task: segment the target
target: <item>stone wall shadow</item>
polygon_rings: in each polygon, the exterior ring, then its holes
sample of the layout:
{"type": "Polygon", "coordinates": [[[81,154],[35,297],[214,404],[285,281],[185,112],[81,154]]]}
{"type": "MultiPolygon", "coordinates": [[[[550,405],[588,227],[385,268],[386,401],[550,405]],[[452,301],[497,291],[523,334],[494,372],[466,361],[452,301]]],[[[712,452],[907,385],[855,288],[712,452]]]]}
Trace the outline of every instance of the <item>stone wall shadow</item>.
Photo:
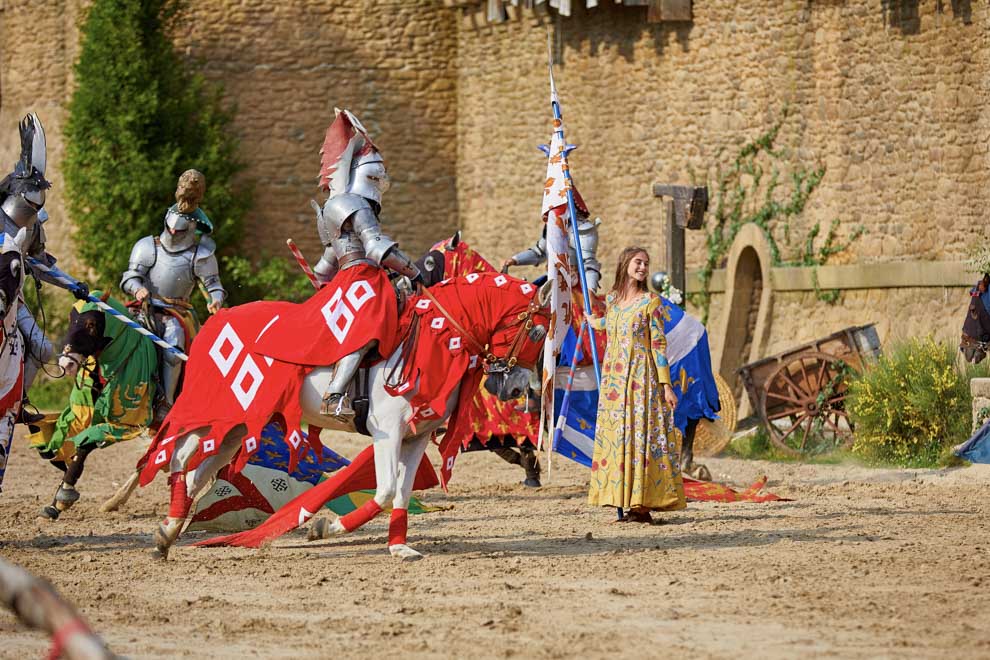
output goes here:
{"type": "Polygon", "coordinates": [[[543,19],[553,27],[555,41],[559,41],[555,58],[559,57],[561,64],[566,66],[567,50],[572,49],[590,57],[596,57],[603,48],[612,49],[628,62],[634,61],[636,45],[646,38],[652,46],[656,56],[661,59],[664,52],[672,43],[678,45],[683,52],[689,49],[690,36],[694,25],[692,21],[653,23],[647,22],[647,7],[618,5],[611,2],[604,2],[589,10],[583,3],[575,4],[572,16],[568,18],[552,14],[543,19]]]}
{"type": "Polygon", "coordinates": [[[920,33],[920,0],[882,0],[881,5],[884,20],[884,24],[891,28],[898,29],[903,35],[914,35],[920,33]]]}

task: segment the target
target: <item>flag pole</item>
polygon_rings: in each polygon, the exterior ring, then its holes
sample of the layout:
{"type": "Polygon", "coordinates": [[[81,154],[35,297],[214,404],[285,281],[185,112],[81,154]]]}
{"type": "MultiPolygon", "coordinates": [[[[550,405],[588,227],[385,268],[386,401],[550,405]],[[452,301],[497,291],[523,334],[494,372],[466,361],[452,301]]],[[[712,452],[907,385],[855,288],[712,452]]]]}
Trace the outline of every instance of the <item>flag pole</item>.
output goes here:
{"type": "MultiPolygon", "coordinates": [[[[552,63],[553,63],[551,37],[548,29],[548,58],[551,93],[551,104],[554,117],[554,130],[560,139],[561,149],[559,155],[565,183],[568,211],[570,218],[571,231],[578,263],[578,273],[582,289],[584,305],[584,313],[588,315],[592,314],[591,300],[586,276],[583,253],[581,247],[572,179],[567,162],[567,152],[560,104],[553,76],[552,63]]],[[[589,325],[590,348],[597,381],[601,382],[601,370],[594,330],[589,325]]]]}

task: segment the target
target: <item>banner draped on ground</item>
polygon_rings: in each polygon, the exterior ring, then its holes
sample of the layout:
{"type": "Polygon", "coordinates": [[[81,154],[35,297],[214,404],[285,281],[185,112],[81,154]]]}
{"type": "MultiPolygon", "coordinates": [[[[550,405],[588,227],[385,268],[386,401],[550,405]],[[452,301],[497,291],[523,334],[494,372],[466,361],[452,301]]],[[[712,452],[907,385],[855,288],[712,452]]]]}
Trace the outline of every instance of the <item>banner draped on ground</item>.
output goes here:
{"type": "MultiPolygon", "coordinates": [[[[288,502],[325,480],[329,474],[351,464],[346,458],[324,446],[320,457],[308,445],[293,471],[289,469],[289,450],[285,443],[283,430],[277,424],[269,424],[262,432],[261,447],[238,474],[228,466],[221,471],[212,489],[198,501],[190,527],[190,531],[237,532],[255,528],[288,502]]],[[[358,490],[333,499],[324,506],[338,515],[345,515],[374,495],[373,490],[358,490]]],[[[415,497],[409,502],[409,514],[426,513],[440,509],[426,506],[415,497]]]]}

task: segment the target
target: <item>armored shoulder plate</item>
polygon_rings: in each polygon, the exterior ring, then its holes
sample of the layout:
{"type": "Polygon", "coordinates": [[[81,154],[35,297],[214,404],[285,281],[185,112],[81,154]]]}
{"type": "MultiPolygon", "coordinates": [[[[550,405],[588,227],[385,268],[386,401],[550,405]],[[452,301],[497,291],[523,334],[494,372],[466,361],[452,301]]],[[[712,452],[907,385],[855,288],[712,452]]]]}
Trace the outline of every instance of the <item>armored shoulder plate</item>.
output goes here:
{"type": "Polygon", "coordinates": [[[143,266],[149,268],[154,265],[157,259],[157,251],[154,236],[145,236],[137,241],[133,247],[129,260],[130,267],[139,266],[143,266]]]}
{"type": "Polygon", "coordinates": [[[318,230],[322,241],[326,246],[332,240],[340,236],[341,228],[350,217],[360,210],[365,210],[374,215],[374,211],[367,199],[358,195],[349,193],[344,193],[330,198],[326,202],[318,219],[318,230]]]}
{"type": "Polygon", "coordinates": [[[216,245],[214,240],[210,236],[204,235],[200,237],[196,254],[196,259],[199,260],[214,255],[216,251],[216,245]]]}
{"type": "Polygon", "coordinates": [[[147,236],[138,240],[133,247],[129,258],[128,269],[124,272],[120,284],[121,289],[127,293],[132,295],[141,288],[147,285],[146,279],[149,272],[156,263],[158,256],[158,250],[154,236],[147,236]]]}

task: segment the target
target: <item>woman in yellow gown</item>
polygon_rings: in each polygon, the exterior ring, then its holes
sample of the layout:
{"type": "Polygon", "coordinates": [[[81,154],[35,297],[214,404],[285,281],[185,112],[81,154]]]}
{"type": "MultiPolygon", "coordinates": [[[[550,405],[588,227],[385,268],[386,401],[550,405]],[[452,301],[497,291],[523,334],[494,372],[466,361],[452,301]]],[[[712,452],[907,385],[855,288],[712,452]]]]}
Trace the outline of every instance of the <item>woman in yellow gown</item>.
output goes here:
{"type": "Polygon", "coordinates": [[[677,401],[671,382],[669,367],[665,356],[666,342],[663,332],[664,305],[660,297],[648,291],[649,255],[643,248],[629,247],[621,253],[613,287],[606,299],[607,311],[605,318],[588,317],[589,323],[597,330],[607,331],[607,345],[603,361],[589,497],[589,504],[619,508],[620,520],[652,523],[650,512],[681,509],[686,506],[679,458],[681,437],[673,422],[673,411],[677,401]],[[623,510],[630,513],[623,518],[623,510]]]}

